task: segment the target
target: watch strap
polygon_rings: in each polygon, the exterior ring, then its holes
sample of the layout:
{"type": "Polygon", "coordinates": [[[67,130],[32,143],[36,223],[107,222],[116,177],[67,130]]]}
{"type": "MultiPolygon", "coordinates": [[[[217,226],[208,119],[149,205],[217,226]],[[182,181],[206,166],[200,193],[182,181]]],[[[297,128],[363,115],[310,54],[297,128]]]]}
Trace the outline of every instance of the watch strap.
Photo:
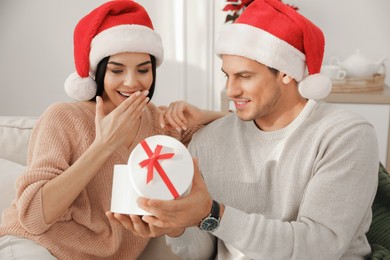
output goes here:
{"type": "Polygon", "coordinates": [[[199,228],[204,231],[209,232],[213,232],[219,227],[220,215],[220,206],[218,202],[214,200],[212,202],[211,210],[210,214],[201,221],[199,225],[199,228]]]}
{"type": "Polygon", "coordinates": [[[210,216],[211,216],[217,219],[220,219],[220,205],[217,201],[213,200],[211,209],[210,216]]]}

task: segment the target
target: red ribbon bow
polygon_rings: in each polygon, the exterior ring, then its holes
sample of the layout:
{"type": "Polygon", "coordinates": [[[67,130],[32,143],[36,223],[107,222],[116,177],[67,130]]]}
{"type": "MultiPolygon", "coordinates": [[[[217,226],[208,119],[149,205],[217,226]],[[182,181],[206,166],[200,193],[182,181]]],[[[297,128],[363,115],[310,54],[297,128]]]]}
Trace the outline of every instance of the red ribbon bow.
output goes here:
{"type": "Polygon", "coordinates": [[[154,154],[148,145],[144,139],[140,144],[142,146],[149,158],[142,161],[138,164],[142,167],[148,166],[147,179],[146,183],[148,184],[153,178],[153,172],[154,172],[153,168],[155,168],[159,174],[174,198],[178,198],[179,194],[158,161],[159,160],[172,158],[174,155],[174,153],[170,153],[160,154],[163,147],[161,145],[157,145],[155,149],[154,154]]]}

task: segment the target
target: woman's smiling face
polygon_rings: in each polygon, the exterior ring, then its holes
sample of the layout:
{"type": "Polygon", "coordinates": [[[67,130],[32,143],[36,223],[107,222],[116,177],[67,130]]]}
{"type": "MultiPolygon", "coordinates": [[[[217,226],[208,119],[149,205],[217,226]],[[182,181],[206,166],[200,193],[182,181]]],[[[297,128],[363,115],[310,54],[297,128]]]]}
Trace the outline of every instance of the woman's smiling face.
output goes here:
{"type": "Polygon", "coordinates": [[[105,107],[109,106],[111,111],[132,94],[138,91],[142,91],[149,90],[153,81],[152,62],[149,54],[145,53],[120,53],[115,55],[110,56],[108,62],[104,80],[104,88],[103,99],[105,102],[105,107]]]}

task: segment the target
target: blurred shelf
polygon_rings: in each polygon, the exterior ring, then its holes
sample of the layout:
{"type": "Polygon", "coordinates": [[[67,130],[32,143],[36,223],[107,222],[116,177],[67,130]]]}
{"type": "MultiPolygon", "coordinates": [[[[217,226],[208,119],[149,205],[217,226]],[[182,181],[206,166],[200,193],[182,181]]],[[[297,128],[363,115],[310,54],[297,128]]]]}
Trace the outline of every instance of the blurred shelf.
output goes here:
{"type": "Polygon", "coordinates": [[[325,97],[325,101],[332,103],[344,103],[367,104],[390,104],[390,88],[386,84],[383,90],[377,91],[358,92],[342,93],[334,92],[336,93],[330,93],[326,99],[325,97]]]}

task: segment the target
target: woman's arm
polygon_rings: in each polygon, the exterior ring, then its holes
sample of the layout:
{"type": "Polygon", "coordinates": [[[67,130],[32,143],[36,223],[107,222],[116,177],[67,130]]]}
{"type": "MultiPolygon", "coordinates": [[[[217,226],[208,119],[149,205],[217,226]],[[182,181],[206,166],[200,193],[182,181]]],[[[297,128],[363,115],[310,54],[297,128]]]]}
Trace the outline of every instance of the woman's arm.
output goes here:
{"type": "Polygon", "coordinates": [[[183,101],[177,101],[171,103],[167,109],[163,111],[160,115],[160,124],[164,129],[166,123],[178,131],[184,130],[184,131],[197,125],[205,125],[228,114],[228,112],[214,111],[213,110],[201,109],[187,102],[183,101]]]}
{"type": "Polygon", "coordinates": [[[99,97],[97,98],[95,123],[96,127],[96,135],[95,139],[91,145],[76,162],[55,178],[46,183],[42,189],[42,198],[43,216],[45,223],[49,224],[53,222],[64,213],[69,206],[70,206],[101,168],[113,151],[120,145],[126,142],[127,133],[137,131],[138,127],[136,123],[139,119],[143,108],[146,104],[144,95],[133,95],[107,115],[104,113],[103,100],[99,97]]]}

